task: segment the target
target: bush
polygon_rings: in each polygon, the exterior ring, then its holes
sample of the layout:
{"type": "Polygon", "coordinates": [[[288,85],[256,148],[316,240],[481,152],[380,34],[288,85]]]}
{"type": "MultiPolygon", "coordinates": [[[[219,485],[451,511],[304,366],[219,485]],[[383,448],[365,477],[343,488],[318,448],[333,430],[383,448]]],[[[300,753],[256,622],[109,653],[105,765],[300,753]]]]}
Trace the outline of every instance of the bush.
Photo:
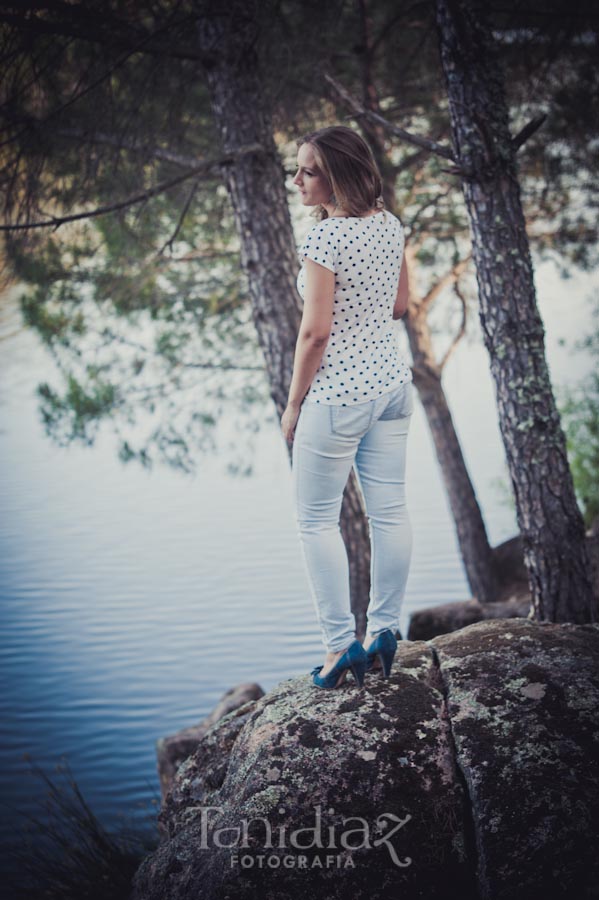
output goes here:
{"type": "Polygon", "coordinates": [[[13,872],[4,877],[4,883],[10,887],[10,897],[14,900],[119,900],[129,900],[133,876],[144,857],[154,850],[158,842],[157,830],[124,827],[117,833],[110,833],[104,829],[84,799],[66,763],[56,769],[66,779],[66,788],[51,779],[40,767],[31,765],[33,772],[43,780],[49,789],[42,813],[39,817],[23,814],[33,826],[17,834],[15,842],[8,852],[8,862],[12,863],[13,872]]]}
{"type": "Polygon", "coordinates": [[[574,343],[574,349],[589,351],[597,364],[594,370],[573,388],[563,387],[561,391],[560,412],[566,436],[569,461],[577,497],[581,506],[587,528],[599,515],[599,302],[593,310],[594,328],[588,336],[574,343]]]}

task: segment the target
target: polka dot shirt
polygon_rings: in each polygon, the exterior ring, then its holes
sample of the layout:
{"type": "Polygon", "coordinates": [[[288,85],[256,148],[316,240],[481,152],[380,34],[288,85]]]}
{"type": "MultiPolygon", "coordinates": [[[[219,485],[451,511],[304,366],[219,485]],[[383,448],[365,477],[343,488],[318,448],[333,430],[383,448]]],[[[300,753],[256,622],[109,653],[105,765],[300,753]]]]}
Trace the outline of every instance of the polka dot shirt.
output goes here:
{"type": "Polygon", "coordinates": [[[372,400],[413,379],[410,367],[400,352],[392,314],[396,298],[405,240],[403,227],[399,219],[386,210],[367,217],[330,217],[319,222],[310,230],[300,251],[302,265],[297,278],[297,288],[303,300],[305,288],[304,256],[335,272],[335,289],[331,332],[320,366],[313,379],[304,401],[344,406],[372,400]]]}

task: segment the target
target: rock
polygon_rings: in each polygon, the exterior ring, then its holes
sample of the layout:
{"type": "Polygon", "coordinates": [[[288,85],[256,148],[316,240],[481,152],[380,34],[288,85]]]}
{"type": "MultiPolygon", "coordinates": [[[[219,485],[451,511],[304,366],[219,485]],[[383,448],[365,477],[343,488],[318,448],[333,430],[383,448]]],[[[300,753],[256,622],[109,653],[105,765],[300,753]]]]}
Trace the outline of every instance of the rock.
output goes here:
{"type": "Polygon", "coordinates": [[[526,618],[530,611],[530,595],[528,591],[524,596],[519,595],[500,602],[482,605],[474,598],[464,601],[454,601],[419,610],[411,615],[408,631],[408,639],[412,641],[419,640],[429,640],[437,636],[452,632],[479,621],[516,617],[526,618]]]}
{"type": "MultiPolygon", "coordinates": [[[[341,690],[327,691],[314,687],[309,674],[284,681],[261,699],[226,716],[206,734],[194,755],[181,766],[159,818],[169,837],[137,872],[134,897],[141,900],[176,898],[300,898],[306,891],[316,897],[343,898],[388,896],[404,886],[426,898],[445,897],[448,879],[468,897],[468,873],[464,851],[463,791],[453,765],[453,753],[439,677],[431,649],[422,643],[402,643],[389,682],[372,675],[361,692],[350,678],[341,690]],[[321,822],[323,847],[294,847],[292,831],[316,827],[321,822]],[[240,828],[247,819],[249,841],[231,831],[222,838],[235,846],[218,848],[214,828],[240,828]],[[273,833],[272,848],[267,848],[260,816],[265,817],[273,833]],[[281,826],[286,829],[281,848],[277,844],[281,826]],[[352,850],[342,842],[366,845],[352,850]],[[209,823],[202,842],[202,822],[209,823]],[[218,812],[206,813],[206,807],[219,807],[218,812]],[[369,893],[373,875],[377,891],[369,893]]],[[[309,843],[309,834],[296,835],[296,843],[309,843]]]]}
{"type": "Polygon", "coordinates": [[[263,696],[265,691],[256,683],[244,683],[228,690],[221,698],[218,704],[208,716],[196,725],[182,730],[173,735],[162,738],[156,742],[158,765],[158,770],[163,803],[173,784],[173,780],[180,764],[194,752],[200,741],[211,727],[228,713],[251,701],[263,696]]]}
{"type": "Polygon", "coordinates": [[[457,765],[466,782],[475,847],[471,857],[475,862],[481,898],[580,898],[598,895],[599,859],[596,849],[599,821],[599,626],[541,623],[518,619],[505,623],[481,623],[431,641],[437,655],[451,722],[457,765]]]}
{"type": "Polygon", "coordinates": [[[513,588],[515,584],[521,586],[524,590],[528,590],[528,573],[524,561],[522,537],[520,533],[492,548],[493,559],[499,583],[500,593],[499,599],[507,599],[502,595],[507,588],[509,593],[514,593],[513,588]]]}
{"type": "Polygon", "coordinates": [[[599,625],[556,625],[523,619],[500,619],[473,625],[426,642],[400,642],[390,679],[369,673],[361,691],[350,676],[341,688],[330,692],[314,687],[308,674],[283,681],[269,693],[226,714],[205,733],[195,751],[180,766],[159,816],[164,835],[160,845],[136,872],[131,900],[230,900],[261,897],[265,900],[390,898],[550,900],[554,897],[591,898],[599,875],[599,862],[594,851],[599,833],[599,773],[595,762],[599,748],[599,625]]]}
{"type": "MultiPolygon", "coordinates": [[[[500,618],[527,618],[531,611],[531,597],[526,569],[523,560],[521,535],[517,535],[492,549],[498,580],[498,602],[482,604],[474,597],[464,601],[450,602],[419,610],[411,616],[408,631],[408,640],[429,640],[437,636],[455,631],[475,622],[500,618]]],[[[599,517],[586,533],[586,542],[590,557],[595,595],[599,598],[599,517]]]]}
{"type": "Polygon", "coordinates": [[[408,632],[408,640],[429,640],[438,635],[449,633],[479,621],[498,618],[527,617],[530,611],[531,598],[526,567],[524,566],[521,535],[517,535],[492,548],[493,556],[498,582],[497,602],[483,605],[474,597],[464,601],[450,602],[419,610],[411,616],[408,632]]]}

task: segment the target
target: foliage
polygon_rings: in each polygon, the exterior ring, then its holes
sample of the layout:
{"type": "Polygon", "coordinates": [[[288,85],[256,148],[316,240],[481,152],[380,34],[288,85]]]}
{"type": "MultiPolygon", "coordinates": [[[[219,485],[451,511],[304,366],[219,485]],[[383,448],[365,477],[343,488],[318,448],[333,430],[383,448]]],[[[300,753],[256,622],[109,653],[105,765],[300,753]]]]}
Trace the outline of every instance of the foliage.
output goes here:
{"type": "MultiPolygon", "coordinates": [[[[40,413],[48,435],[63,447],[75,441],[92,446],[102,424],[111,424],[119,442],[119,456],[125,463],[134,459],[149,468],[156,460],[187,471],[195,470],[197,449],[217,449],[216,427],[227,411],[251,439],[257,411],[266,407],[267,386],[258,354],[245,284],[239,273],[238,255],[231,237],[223,244],[230,226],[198,252],[190,242],[196,238],[181,229],[174,253],[167,259],[152,250],[162,238],[151,223],[147,231],[143,220],[157,214],[155,204],[139,218],[137,230],[131,229],[131,210],[120,224],[107,219],[101,222],[76,225],[66,243],[51,235],[36,240],[36,253],[13,249],[15,268],[31,287],[23,293],[21,303],[24,321],[36,331],[54,356],[64,386],[39,385],[40,413]]],[[[226,447],[229,471],[248,475],[251,470],[237,436],[226,447]]],[[[194,218],[194,230],[206,210],[207,202],[194,218]]],[[[223,223],[228,213],[221,198],[219,214],[223,223]]],[[[218,205],[213,198],[211,216],[218,205]]]]}
{"type": "MultiPolygon", "coordinates": [[[[8,232],[4,253],[13,277],[28,287],[23,298],[23,315],[53,353],[63,385],[39,385],[40,413],[50,436],[61,443],[93,441],[102,422],[116,431],[121,459],[149,465],[158,460],[191,471],[201,448],[214,448],[216,425],[226,414],[247,437],[270,418],[269,390],[251,316],[232,211],[218,168],[192,177],[154,196],[148,193],[200,161],[218,158],[219,147],[194,31],[205,4],[183,0],[141,11],[134,5],[93,0],[12,16],[9,25],[0,25],[4,57],[0,112],[3,145],[0,157],[5,219],[13,222],[39,220],[121,202],[147,192],[145,201],[51,231],[8,232]]],[[[295,138],[307,131],[346,118],[347,112],[327,90],[324,73],[331,72],[363,103],[369,104],[371,89],[388,120],[448,143],[450,130],[434,22],[434,4],[375,0],[361,4],[312,0],[250,0],[246,13],[262,66],[264,92],[288,173],[295,168],[295,138]]],[[[590,12],[570,23],[564,0],[487,5],[508,83],[514,131],[539,112],[550,112],[547,123],[519,152],[520,176],[533,250],[556,257],[566,274],[570,265],[592,266],[596,256],[596,119],[598,78],[591,47],[582,42],[590,12]]],[[[470,249],[469,227],[459,186],[437,158],[385,137],[382,165],[394,174],[397,207],[417,255],[423,295],[470,249]]],[[[437,307],[430,323],[433,334],[455,331],[455,309],[437,307]]],[[[241,453],[230,470],[247,472],[248,449],[235,440],[227,449],[241,453]]],[[[477,295],[470,269],[465,295],[474,306],[477,295]]],[[[355,124],[368,136],[365,122],[355,124]]]]}
{"type": "MultiPolygon", "coordinates": [[[[241,447],[240,432],[251,445],[259,409],[264,420],[268,388],[252,322],[247,287],[240,268],[239,247],[227,194],[216,170],[199,176],[136,204],[99,217],[61,225],[59,229],[8,233],[4,255],[13,275],[24,287],[21,304],[25,323],[35,329],[52,354],[63,383],[39,385],[40,414],[49,436],[62,445],[77,441],[91,446],[103,425],[110,425],[117,436],[119,458],[149,467],[156,461],[193,472],[199,451],[220,449],[231,473],[250,474],[247,447],[241,447]],[[235,420],[237,434],[224,447],[218,443],[218,423],[224,418],[235,420]]],[[[170,56],[169,42],[161,43],[160,52],[123,54],[120,43],[35,38],[35,60],[24,37],[13,68],[9,67],[3,89],[11,113],[3,122],[10,146],[18,120],[18,156],[5,156],[4,176],[11,189],[5,197],[5,215],[10,221],[35,220],[109,204],[150,190],[202,159],[215,157],[215,144],[204,83],[197,75],[197,62],[170,56]]],[[[20,34],[6,30],[5,38],[18,46],[20,34]]]]}
{"type": "MultiPolygon", "coordinates": [[[[596,301],[592,314],[595,324],[588,335],[574,342],[572,350],[589,354],[595,366],[584,379],[574,385],[558,385],[555,390],[557,404],[566,439],[569,464],[573,479],[575,491],[587,529],[599,515],[599,305],[596,301]]],[[[513,510],[515,505],[506,464],[504,466],[504,475],[494,478],[492,482],[499,503],[513,510]]]]}
{"type": "Polygon", "coordinates": [[[148,827],[123,825],[116,834],[104,828],[85,800],[66,761],[55,768],[62,781],[54,779],[37,766],[31,764],[31,773],[43,781],[47,788],[45,801],[40,801],[38,814],[21,813],[29,822],[27,828],[17,831],[6,860],[14,871],[5,877],[15,900],[128,900],[131,893],[132,879],[144,857],[158,846],[158,838],[153,813],[148,827]]]}
{"type": "Polygon", "coordinates": [[[595,323],[594,330],[587,336],[575,342],[573,349],[589,351],[596,367],[575,387],[563,387],[561,393],[560,410],[566,431],[568,454],[576,493],[584,515],[585,523],[588,528],[599,515],[599,303],[596,302],[593,312],[595,323]]]}

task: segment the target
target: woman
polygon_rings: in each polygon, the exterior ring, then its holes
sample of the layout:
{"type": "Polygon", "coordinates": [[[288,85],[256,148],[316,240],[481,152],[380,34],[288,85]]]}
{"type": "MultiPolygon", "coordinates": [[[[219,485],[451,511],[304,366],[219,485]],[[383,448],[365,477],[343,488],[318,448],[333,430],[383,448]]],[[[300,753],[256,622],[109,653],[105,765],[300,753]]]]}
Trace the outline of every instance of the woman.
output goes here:
{"type": "Polygon", "coordinates": [[[393,322],[406,312],[408,299],[407,271],[403,260],[404,234],[400,221],[383,208],[381,179],[368,145],[350,128],[332,125],[298,139],[297,173],[294,179],[305,206],[315,207],[320,220],[312,227],[301,250],[302,263],[297,282],[304,304],[287,407],[280,421],[286,442],[292,443],[292,479],[300,541],[323,641],[328,651],[324,663],[311,671],[316,686],[331,689],[342,684],[350,668],[361,687],[366,669],[374,669],[379,657],[385,677],[389,674],[397,645],[395,636],[411,558],[412,534],[405,498],[406,441],[413,408],[411,369],[399,353],[393,322]],[[369,519],[371,547],[371,597],[367,612],[367,632],[363,646],[355,637],[355,623],[351,613],[348,559],[339,524],[343,492],[353,464],[356,469],[369,519]]]}

